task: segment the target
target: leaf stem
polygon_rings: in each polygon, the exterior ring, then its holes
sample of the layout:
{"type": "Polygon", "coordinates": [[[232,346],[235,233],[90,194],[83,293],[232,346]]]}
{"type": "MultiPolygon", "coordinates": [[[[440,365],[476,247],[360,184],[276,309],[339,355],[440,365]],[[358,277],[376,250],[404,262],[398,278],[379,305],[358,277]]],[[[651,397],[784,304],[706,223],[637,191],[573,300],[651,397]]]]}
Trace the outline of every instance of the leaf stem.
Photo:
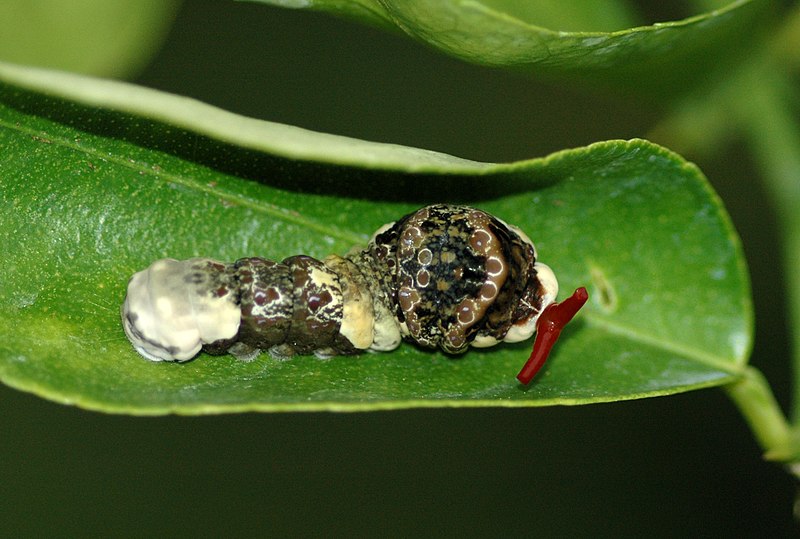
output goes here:
{"type": "Polygon", "coordinates": [[[767,381],[761,373],[753,367],[747,367],[744,372],[744,376],[738,381],[725,387],[728,394],[737,406],[755,435],[757,441],[764,451],[764,457],[769,460],[786,462],[797,476],[800,471],[800,448],[800,438],[797,430],[791,427],[776,400],[767,381]]]}
{"type": "Polygon", "coordinates": [[[747,102],[741,102],[748,99],[750,95],[747,91],[754,81],[765,87],[766,81],[757,77],[765,72],[770,76],[767,80],[773,80],[775,74],[800,67],[800,2],[782,15],[781,23],[761,45],[754,48],[738,67],[725,76],[716,78],[709,86],[703,86],[676,104],[663,120],[649,131],[647,138],[682,154],[692,154],[696,157],[712,155],[720,151],[732,139],[749,128],[750,124],[741,124],[750,108],[747,102]]]}

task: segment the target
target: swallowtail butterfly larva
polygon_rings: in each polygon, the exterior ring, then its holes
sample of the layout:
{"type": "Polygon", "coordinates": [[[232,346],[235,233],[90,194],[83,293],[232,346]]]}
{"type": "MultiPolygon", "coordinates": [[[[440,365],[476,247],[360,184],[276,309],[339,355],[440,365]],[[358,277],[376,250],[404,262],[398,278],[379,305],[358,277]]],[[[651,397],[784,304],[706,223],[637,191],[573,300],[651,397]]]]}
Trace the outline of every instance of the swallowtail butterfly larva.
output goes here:
{"type": "Polygon", "coordinates": [[[251,360],[262,350],[281,358],[312,353],[322,357],[355,353],[366,350],[387,351],[396,348],[403,338],[429,348],[439,348],[450,354],[463,353],[469,346],[488,347],[502,342],[518,342],[529,338],[540,328],[533,355],[518,377],[526,384],[544,361],[561,328],[587,300],[586,290],[580,289],[562,304],[555,303],[559,285],[551,268],[538,261],[534,245],[522,231],[481,210],[463,206],[432,204],[378,229],[364,250],[318,260],[301,254],[278,262],[252,256],[229,264],[205,258],[159,260],[131,277],[122,310],[123,329],[137,351],[151,361],[188,361],[203,350],[211,354],[229,353],[240,359],[251,360]]]}

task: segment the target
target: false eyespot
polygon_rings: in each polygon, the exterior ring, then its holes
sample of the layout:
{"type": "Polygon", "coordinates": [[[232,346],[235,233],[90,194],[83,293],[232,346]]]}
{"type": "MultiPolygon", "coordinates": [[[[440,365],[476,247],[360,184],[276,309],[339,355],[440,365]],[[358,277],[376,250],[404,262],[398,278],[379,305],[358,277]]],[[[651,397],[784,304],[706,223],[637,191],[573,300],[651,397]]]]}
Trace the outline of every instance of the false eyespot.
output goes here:
{"type": "Polygon", "coordinates": [[[378,229],[365,249],[341,257],[333,254],[321,261],[301,254],[279,262],[253,257],[225,263],[205,258],[159,260],[131,278],[122,308],[123,328],[138,353],[153,361],[187,361],[203,350],[212,354],[229,353],[245,361],[254,358],[262,349],[277,357],[312,354],[323,357],[352,354],[365,350],[388,351],[397,347],[402,339],[457,355],[472,347],[489,347],[501,342],[518,342],[532,337],[542,312],[554,303],[559,289],[553,270],[538,260],[534,245],[522,231],[483,211],[464,206],[438,204],[422,208],[378,229]]]}

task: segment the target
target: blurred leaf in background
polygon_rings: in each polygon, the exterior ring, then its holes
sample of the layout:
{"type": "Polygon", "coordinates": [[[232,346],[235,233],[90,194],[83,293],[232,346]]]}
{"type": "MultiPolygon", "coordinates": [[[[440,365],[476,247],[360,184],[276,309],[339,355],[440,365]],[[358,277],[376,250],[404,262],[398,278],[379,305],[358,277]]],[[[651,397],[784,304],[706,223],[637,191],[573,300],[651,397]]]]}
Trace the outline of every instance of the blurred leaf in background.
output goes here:
{"type": "Polygon", "coordinates": [[[107,77],[126,78],[138,74],[158,50],[171,26],[180,4],[179,0],[135,0],[117,1],[95,0],[4,0],[0,5],[0,58],[6,61],[29,65],[61,69],[74,72],[107,77]]]}
{"type": "Polygon", "coordinates": [[[390,2],[375,0],[315,0],[299,3],[292,0],[251,0],[280,6],[320,10],[371,22],[403,33],[430,46],[463,60],[487,66],[504,68],[538,77],[550,77],[618,88],[664,97],[679,87],[685,88],[736,60],[737,55],[758,37],[764,16],[770,12],[771,0],[737,0],[717,9],[680,20],[649,24],[637,15],[632,3],[616,0],[598,2],[575,0],[555,2],[549,0],[527,1],[501,0],[414,0],[390,2]]]}

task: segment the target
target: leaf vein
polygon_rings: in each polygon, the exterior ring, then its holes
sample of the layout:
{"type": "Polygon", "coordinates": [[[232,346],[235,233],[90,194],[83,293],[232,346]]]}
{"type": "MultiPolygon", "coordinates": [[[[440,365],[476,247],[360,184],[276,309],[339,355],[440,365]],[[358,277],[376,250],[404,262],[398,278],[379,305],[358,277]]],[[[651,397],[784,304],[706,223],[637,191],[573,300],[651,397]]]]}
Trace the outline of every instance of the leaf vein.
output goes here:
{"type": "Polygon", "coordinates": [[[648,334],[626,325],[615,323],[604,317],[595,315],[587,312],[581,317],[590,325],[613,334],[633,340],[637,342],[672,352],[716,369],[733,374],[741,375],[744,371],[743,366],[727,360],[725,358],[691,346],[687,346],[648,334]]]}
{"type": "Polygon", "coordinates": [[[282,208],[273,204],[206,184],[185,175],[155,169],[142,162],[129,157],[111,155],[96,148],[89,146],[84,142],[78,143],[64,137],[54,136],[48,132],[29,128],[18,124],[12,124],[0,118],[0,127],[4,127],[11,131],[21,132],[37,140],[43,140],[47,143],[73,150],[155,178],[213,196],[231,204],[247,208],[332,237],[344,242],[359,244],[364,242],[365,235],[345,230],[305,217],[296,210],[282,208]]]}

